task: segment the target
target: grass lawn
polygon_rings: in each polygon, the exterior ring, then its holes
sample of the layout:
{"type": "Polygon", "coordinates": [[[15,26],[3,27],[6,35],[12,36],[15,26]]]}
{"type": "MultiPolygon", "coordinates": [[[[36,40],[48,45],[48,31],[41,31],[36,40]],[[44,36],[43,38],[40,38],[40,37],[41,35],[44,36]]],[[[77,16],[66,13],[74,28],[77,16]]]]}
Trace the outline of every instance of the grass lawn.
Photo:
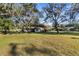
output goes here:
{"type": "Polygon", "coordinates": [[[0,34],[0,55],[12,55],[10,52],[10,50],[13,48],[8,44],[13,43],[17,43],[16,54],[19,55],[28,55],[26,56],[31,55],[39,55],[37,56],[42,55],[49,55],[47,56],[54,55],[59,55],[57,56],[62,55],[66,55],[71,56],[69,55],[73,56],[78,55],[79,57],[79,36],[77,35],[78,36],[74,35],[68,35],[64,34],[66,35],[60,34],[54,34],[56,35],[48,34],[41,34],[33,33],[27,34],[29,33],[24,33],[22,34],[10,34],[4,35],[0,34]]]}

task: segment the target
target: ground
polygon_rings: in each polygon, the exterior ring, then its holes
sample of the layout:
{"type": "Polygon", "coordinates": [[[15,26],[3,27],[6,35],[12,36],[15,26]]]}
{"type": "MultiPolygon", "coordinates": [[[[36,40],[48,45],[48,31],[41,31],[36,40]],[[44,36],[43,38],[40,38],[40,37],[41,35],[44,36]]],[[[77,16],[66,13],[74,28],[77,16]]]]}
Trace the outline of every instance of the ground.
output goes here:
{"type": "Polygon", "coordinates": [[[36,55],[34,56],[39,55],[37,56],[42,55],[47,56],[45,55],[51,56],[56,55],[61,56],[59,55],[75,56],[76,55],[77,56],[78,55],[79,57],[79,36],[78,35],[74,35],[60,34],[53,34],[55,35],[51,34],[43,34],[39,33],[41,34],[33,33],[23,33],[19,34],[8,34],[6,35],[0,34],[0,55],[27,55],[25,56],[32,55],[36,55]],[[14,52],[12,46],[10,45],[11,43],[16,44],[17,47],[14,48],[14,52]]]}

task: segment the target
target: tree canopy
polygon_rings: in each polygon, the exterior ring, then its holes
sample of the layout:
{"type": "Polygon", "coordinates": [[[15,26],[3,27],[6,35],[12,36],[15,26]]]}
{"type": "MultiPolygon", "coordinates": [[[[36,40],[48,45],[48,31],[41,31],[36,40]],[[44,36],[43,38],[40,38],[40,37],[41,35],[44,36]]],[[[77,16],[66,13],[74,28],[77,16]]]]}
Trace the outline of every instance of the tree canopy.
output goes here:
{"type": "Polygon", "coordinates": [[[79,22],[77,18],[78,18],[79,12],[79,4],[75,3],[76,4],[72,3],[68,4],[62,3],[47,3],[47,5],[41,8],[41,12],[40,9],[38,6],[38,3],[0,3],[0,27],[4,30],[5,30],[6,33],[8,28],[8,32],[9,30],[12,26],[17,27],[23,30],[24,30],[25,26],[27,28],[31,28],[32,25],[39,25],[41,20],[42,23],[44,21],[45,22],[47,23],[49,20],[51,24],[52,22],[52,26],[54,26],[54,27],[58,34],[59,32],[59,26],[62,24],[60,23],[65,24],[64,22],[68,22],[69,24],[73,24],[74,22],[74,26],[76,26],[78,22],[79,22]],[[43,21],[42,20],[43,18],[43,21]]]}

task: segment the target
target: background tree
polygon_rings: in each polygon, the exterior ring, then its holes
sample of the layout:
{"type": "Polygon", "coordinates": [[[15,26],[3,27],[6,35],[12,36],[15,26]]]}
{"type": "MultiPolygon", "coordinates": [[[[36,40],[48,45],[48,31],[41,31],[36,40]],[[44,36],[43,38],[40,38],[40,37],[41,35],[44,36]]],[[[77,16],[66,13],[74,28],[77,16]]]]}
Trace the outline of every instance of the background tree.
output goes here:
{"type": "Polygon", "coordinates": [[[78,25],[79,21],[78,19],[79,11],[79,4],[75,3],[77,4],[72,4],[74,3],[70,4],[71,6],[69,10],[66,10],[65,15],[68,16],[68,19],[67,19],[70,25],[73,25],[73,27],[78,29],[78,25]]]}
{"type": "Polygon", "coordinates": [[[9,32],[10,26],[12,24],[12,20],[10,19],[12,16],[13,11],[12,6],[14,4],[7,4],[4,3],[0,4],[0,19],[1,25],[3,32],[4,34],[5,32],[5,34],[9,32]]]}
{"type": "Polygon", "coordinates": [[[31,3],[29,4],[22,4],[24,11],[23,9],[23,13],[25,20],[23,20],[23,24],[24,23],[22,27],[22,31],[24,28],[25,27],[29,29],[32,27],[30,26],[37,24],[39,20],[39,15],[40,13],[38,9],[37,8],[37,4],[33,4],[31,3]]]}
{"type": "Polygon", "coordinates": [[[44,21],[51,20],[52,19],[55,29],[57,32],[58,33],[59,33],[58,26],[59,26],[58,21],[59,19],[64,20],[60,17],[62,17],[61,14],[62,13],[64,8],[66,5],[64,4],[56,4],[52,3],[54,4],[50,3],[49,2],[48,6],[45,7],[44,10],[46,14],[46,17],[44,21]]]}

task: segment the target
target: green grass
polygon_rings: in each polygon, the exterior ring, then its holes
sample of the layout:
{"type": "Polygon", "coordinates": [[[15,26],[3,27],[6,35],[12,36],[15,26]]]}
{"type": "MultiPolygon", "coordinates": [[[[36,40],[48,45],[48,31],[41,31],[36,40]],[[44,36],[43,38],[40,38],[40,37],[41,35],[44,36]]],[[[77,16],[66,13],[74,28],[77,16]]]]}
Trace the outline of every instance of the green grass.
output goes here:
{"type": "Polygon", "coordinates": [[[18,46],[16,50],[17,51],[17,55],[28,55],[26,56],[31,55],[59,55],[57,56],[62,55],[66,55],[70,56],[71,55],[72,56],[79,55],[79,36],[77,35],[78,36],[74,35],[70,35],[64,34],[66,35],[62,34],[54,34],[56,35],[50,34],[36,33],[29,33],[31,34],[25,33],[21,33],[23,34],[10,34],[4,35],[0,34],[0,55],[10,55],[10,52],[9,54],[11,47],[9,44],[12,43],[17,43],[17,47],[18,46]]]}

